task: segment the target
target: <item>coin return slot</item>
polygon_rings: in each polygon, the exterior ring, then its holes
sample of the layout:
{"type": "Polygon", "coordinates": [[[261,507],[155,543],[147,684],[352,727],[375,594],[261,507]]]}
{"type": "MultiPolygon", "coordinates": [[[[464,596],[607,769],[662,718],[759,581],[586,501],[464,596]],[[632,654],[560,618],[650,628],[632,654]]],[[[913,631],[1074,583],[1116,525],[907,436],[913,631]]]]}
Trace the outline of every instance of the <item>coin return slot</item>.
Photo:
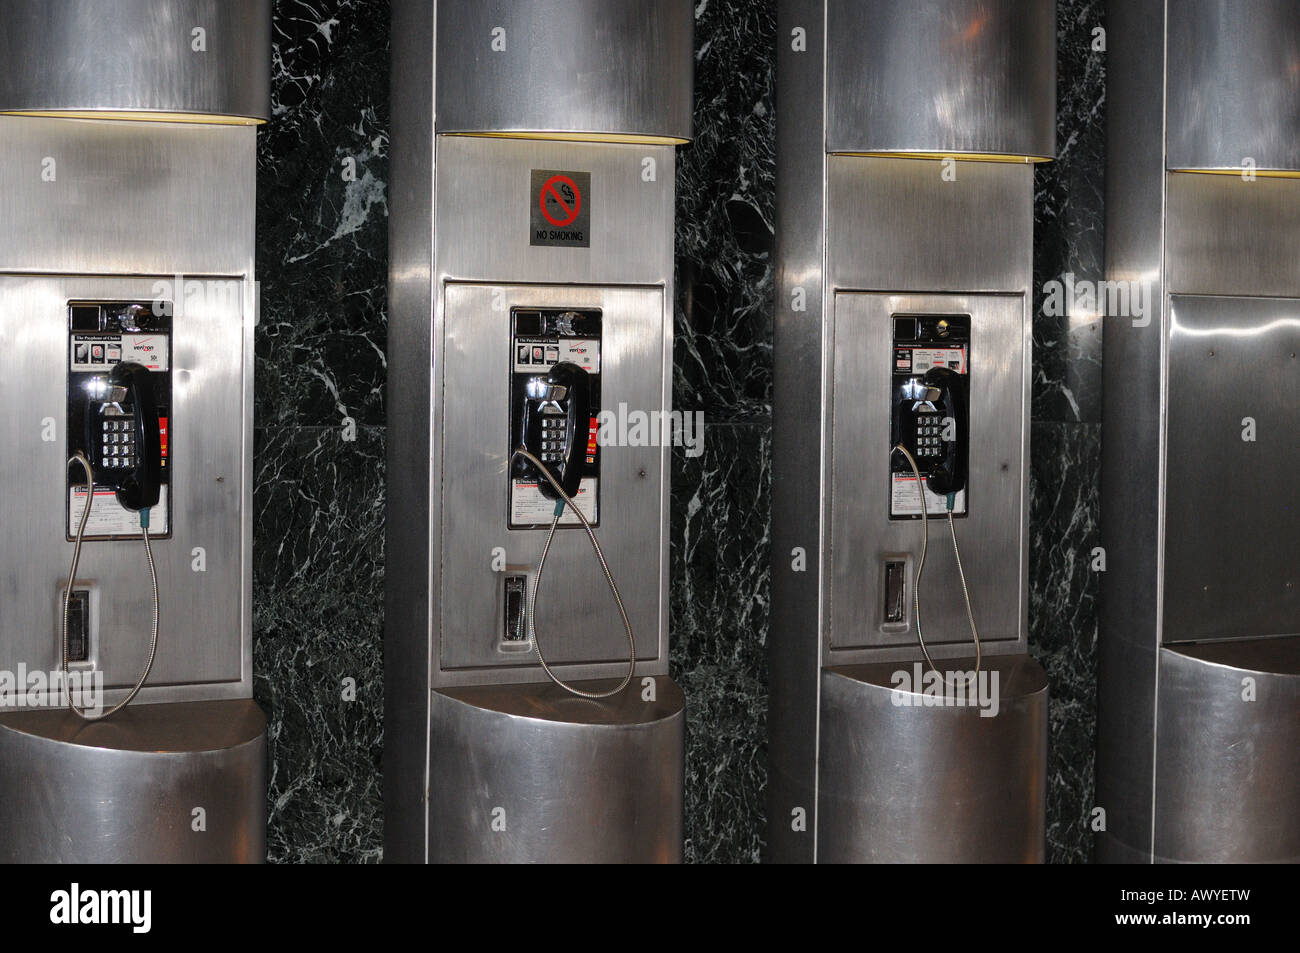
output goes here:
{"type": "Polygon", "coordinates": [[[890,560],[885,563],[885,604],[883,622],[887,624],[897,624],[905,622],[906,610],[906,565],[904,560],[890,560]]]}

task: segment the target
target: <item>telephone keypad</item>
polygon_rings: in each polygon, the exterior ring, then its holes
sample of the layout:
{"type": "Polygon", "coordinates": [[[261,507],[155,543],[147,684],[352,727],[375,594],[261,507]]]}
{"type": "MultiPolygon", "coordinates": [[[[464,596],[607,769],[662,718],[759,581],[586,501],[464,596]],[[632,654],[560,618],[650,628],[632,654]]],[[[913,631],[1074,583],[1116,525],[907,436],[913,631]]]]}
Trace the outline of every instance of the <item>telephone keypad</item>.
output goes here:
{"type": "Polygon", "coordinates": [[[944,451],[943,431],[944,427],[943,419],[939,414],[920,414],[917,419],[917,443],[918,457],[940,457],[944,451]]]}
{"type": "Polygon", "coordinates": [[[565,419],[557,416],[552,418],[542,417],[542,451],[541,458],[544,463],[563,463],[564,435],[565,419]]]}
{"type": "Polygon", "coordinates": [[[111,420],[105,420],[102,425],[101,465],[109,469],[131,469],[135,467],[133,417],[111,420]]]}

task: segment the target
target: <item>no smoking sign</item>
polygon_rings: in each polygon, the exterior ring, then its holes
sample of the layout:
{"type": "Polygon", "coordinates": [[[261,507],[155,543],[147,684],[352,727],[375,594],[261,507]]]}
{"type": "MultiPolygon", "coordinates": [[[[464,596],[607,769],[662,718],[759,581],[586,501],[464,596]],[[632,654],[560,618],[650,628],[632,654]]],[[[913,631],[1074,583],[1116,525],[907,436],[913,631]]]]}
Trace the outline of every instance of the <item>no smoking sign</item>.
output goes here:
{"type": "Polygon", "coordinates": [[[535,246],[590,247],[590,172],[546,170],[531,170],[530,207],[530,244],[535,246]]]}

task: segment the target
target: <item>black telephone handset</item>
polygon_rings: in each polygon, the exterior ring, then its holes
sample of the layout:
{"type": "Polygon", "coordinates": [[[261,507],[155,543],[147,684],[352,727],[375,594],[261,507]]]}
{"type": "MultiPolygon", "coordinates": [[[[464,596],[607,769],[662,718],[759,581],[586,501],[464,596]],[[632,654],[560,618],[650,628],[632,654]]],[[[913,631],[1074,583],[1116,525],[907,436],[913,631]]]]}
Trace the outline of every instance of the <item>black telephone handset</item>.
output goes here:
{"type": "Polygon", "coordinates": [[[118,502],[127,509],[137,511],[156,506],[160,499],[161,441],[160,419],[152,372],[140,364],[125,362],[115,365],[107,381],[107,392],[97,399],[93,397],[86,416],[86,444],[97,484],[114,488],[118,502]]]}
{"type": "Polygon", "coordinates": [[[967,377],[947,367],[933,367],[918,381],[911,379],[900,394],[899,418],[903,423],[902,441],[913,455],[930,491],[937,494],[956,493],[966,487],[969,443],[969,425],[967,377]]]}
{"type": "MultiPolygon", "coordinates": [[[[570,497],[576,497],[581,484],[587,451],[591,404],[590,376],[584,369],[571,362],[562,361],[549,368],[548,373],[528,378],[525,394],[526,404],[522,420],[522,445],[543,462],[570,497]]],[[[517,457],[521,475],[537,477],[541,493],[550,499],[560,499],[560,495],[530,461],[517,457]]]]}

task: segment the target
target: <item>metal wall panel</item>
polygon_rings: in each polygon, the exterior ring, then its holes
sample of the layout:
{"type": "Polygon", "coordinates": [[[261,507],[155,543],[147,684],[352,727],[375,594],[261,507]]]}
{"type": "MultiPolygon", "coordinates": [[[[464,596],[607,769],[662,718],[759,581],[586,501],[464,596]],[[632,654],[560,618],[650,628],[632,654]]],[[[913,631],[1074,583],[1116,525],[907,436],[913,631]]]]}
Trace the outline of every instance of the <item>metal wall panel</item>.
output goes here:
{"type": "Polygon", "coordinates": [[[826,187],[823,114],[825,50],[825,0],[791,0],[777,4],[777,49],[776,120],[777,200],[772,475],[774,491],[772,517],[772,607],[767,645],[770,669],[768,727],[767,857],[778,862],[810,862],[816,859],[816,777],[820,679],[822,547],[824,494],[821,467],[828,388],[823,372],[826,343],[824,282],[826,187]],[[806,557],[805,571],[796,571],[797,553],[806,557]],[[799,50],[796,31],[803,31],[807,48],[799,50]]]}
{"type": "MultiPolygon", "coordinates": [[[[507,381],[511,372],[510,309],[515,307],[600,308],[603,314],[600,381],[603,410],[654,410],[660,408],[671,352],[665,350],[663,289],[469,285],[450,284],[446,286],[444,356],[441,495],[443,501],[441,619],[436,650],[442,669],[481,669],[458,677],[457,681],[499,682],[525,677],[533,681],[543,679],[535,652],[507,653],[497,650],[504,625],[502,575],[492,568],[492,548],[503,547],[507,565],[535,567],[547,531],[507,529],[507,457],[510,444],[507,381]],[[530,669],[525,676],[508,677],[498,666],[530,669]],[[498,293],[502,308],[493,308],[498,293]]],[[[640,660],[667,659],[666,563],[669,447],[606,446],[602,449],[598,534],[633,625],[640,660]]],[[[604,665],[621,675],[628,656],[626,635],[617,608],[585,532],[578,526],[559,530],[549,553],[538,607],[537,630],[549,663],[604,665]]],[[[572,677],[573,668],[556,668],[563,679],[572,677]]]]}
{"type": "Polygon", "coordinates": [[[1127,859],[1124,845],[1150,847],[1155,714],[1156,650],[1159,641],[1161,474],[1162,421],[1165,218],[1164,105],[1165,0],[1114,0],[1107,4],[1108,53],[1107,94],[1106,259],[1106,280],[1147,283],[1155,313],[1135,322],[1131,315],[1105,315],[1103,341],[1103,410],[1101,542],[1105,549],[1107,571],[1101,575],[1099,610],[1097,803],[1107,811],[1107,832],[1097,839],[1099,860],[1127,859]]]}
{"type": "Polygon", "coordinates": [[[1239,169],[1248,158],[1261,170],[1300,170],[1300,17],[1294,0],[1178,0],[1168,3],[1168,169],[1239,169]]]}
{"type": "Polygon", "coordinates": [[[143,111],[266,120],[270,117],[271,0],[0,0],[0,111],[143,111]],[[196,49],[195,29],[203,29],[203,50],[196,49]]]}
{"type": "Polygon", "coordinates": [[[432,694],[431,793],[429,800],[430,859],[442,863],[676,863],[682,859],[683,833],[681,798],[684,778],[685,700],[680,689],[668,678],[660,678],[657,698],[648,704],[633,690],[601,704],[573,697],[552,685],[496,686],[454,689],[432,694]],[[493,830],[493,809],[503,809],[507,823],[504,831],[493,830]]]}
{"type": "Polygon", "coordinates": [[[1300,468],[1300,300],[1172,296],[1170,304],[1165,553],[1164,572],[1164,643],[1300,634],[1300,563],[1278,550],[1300,539],[1300,508],[1296,504],[1296,476],[1300,468]],[[1254,432],[1248,435],[1246,419],[1254,421],[1254,432]]]}
{"type": "Polygon", "coordinates": [[[558,3],[539,0],[441,0],[437,4],[437,72],[436,133],[539,133],[648,136],[688,140],[692,136],[693,6],[690,0],[568,0],[558,3]]]}
{"type": "Polygon", "coordinates": [[[835,287],[854,290],[940,292],[1027,292],[1031,280],[1032,204],[1024,199],[1032,193],[1033,173],[1030,166],[967,162],[957,165],[955,181],[943,178],[945,166],[932,160],[831,156],[827,162],[828,200],[827,216],[829,280],[835,287]]]}
{"type": "Polygon", "coordinates": [[[1231,3],[1126,0],[1109,4],[1107,279],[1144,285],[1153,313],[1108,315],[1105,329],[1102,541],[1108,562],[1102,580],[1098,702],[1098,805],[1106,810],[1106,829],[1097,838],[1097,857],[1104,861],[1258,860],[1293,836],[1278,829],[1276,791],[1291,792],[1298,767],[1291,751],[1262,740],[1281,719],[1295,723],[1296,699],[1278,678],[1296,666],[1295,639],[1248,637],[1296,631],[1295,582],[1283,542],[1295,537],[1293,482],[1270,474],[1295,467],[1296,301],[1266,300],[1265,295],[1297,297],[1300,279],[1288,248],[1297,224],[1295,182],[1167,172],[1165,168],[1240,167],[1246,150],[1256,151],[1260,170],[1296,148],[1293,79],[1277,75],[1293,58],[1294,13],[1266,0],[1231,3]],[[1241,704],[1241,675],[1223,675],[1235,669],[1249,673],[1270,696],[1269,704],[1241,704]],[[1265,428],[1254,443],[1241,440],[1248,415],[1265,428]]]}
{"type": "Polygon", "coordinates": [[[1155,778],[1156,811],[1152,855],[1154,860],[1200,863],[1300,863],[1300,717],[1300,637],[1161,649],[1159,758],[1155,778]],[[1253,701],[1243,698],[1245,680],[1249,678],[1255,690],[1253,701]]]}
{"type": "MultiPolygon", "coordinates": [[[[251,673],[248,617],[250,571],[244,538],[246,485],[245,435],[251,409],[245,399],[243,297],[226,305],[194,299],[175,318],[173,334],[173,402],[170,430],[170,508],[172,537],[153,541],[161,601],[160,650],[141,701],[221,697],[250,691],[251,673]],[[192,571],[195,546],[205,551],[206,572],[192,571]]],[[[60,598],[73,548],[65,539],[65,417],[67,374],[67,304],[69,300],[153,300],[155,279],[0,277],[0,352],[20,355],[23,372],[0,377],[0,398],[15,411],[0,419],[0,442],[25,450],[0,456],[0,479],[7,488],[2,508],[5,526],[24,544],[5,551],[0,580],[0,669],[56,669],[60,659],[60,598]],[[38,439],[44,417],[56,420],[57,440],[38,439]]],[[[85,543],[78,573],[79,582],[96,585],[100,600],[99,664],[108,687],[132,686],[149,652],[152,604],[143,546],[138,540],[85,543]]]]}
{"type": "Polygon", "coordinates": [[[7,186],[0,191],[0,272],[75,274],[251,275],[255,232],[255,130],[214,126],[0,117],[0,173],[7,186]]]}
{"type": "MultiPolygon", "coordinates": [[[[892,368],[892,314],[971,314],[969,483],[967,516],[954,521],[981,635],[987,652],[1024,652],[1026,643],[1027,465],[1028,415],[1027,370],[1030,341],[1025,302],[1021,296],[889,296],[839,292],[834,299],[834,373],[831,482],[829,613],[827,665],[916,656],[917,636],[911,603],[914,569],[908,569],[906,627],[883,627],[883,562],[887,556],[920,552],[920,522],[890,520],[888,393],[892,368]]],[[[946,519],[932,517],[921,594],[924,630],[934,658],[974,654],[946,519]]]]}
{"type": "Polygon", "coordinates": [[[440,279],[521,283],[626,284],[665,284],[673,278],[672,231],[674,216],[675,150],[666,146],[561,143],[439,136],[436,140],[438,181],[435,236],[440,279]],[[592,215],[590,248],[561,248],[530,245],[530,174],[533,169],[585,171],[592,175],[586,205],[592,215]],[[655,180],[643,179],[646,158],[655,161],[655,180]]]}
{"type": "MultiPolygon", "coordinates": [[[[511,284],[548,285],[558,300],[573,301],[580,285],[635,285],[662,288],[657,332],[661,355],[650,367],[659,374],[658,397],[638,409],[667,409],[671,406],[673,177],[675,155],[672,147],[622,144],[584,144],[436,136],[437,173],[434,240],[436,278],[447,290],[456,282],[494,282],[473,293],[512,295],[511,284]],[[529,240],[530,172],[535,168],[590,172],[591,248],[532,247],[529,240]],[[649,182],[642,175],[647,157],[655,162],[656,176],[649,182]]],[[[638,655],[652,626],[658,625],[645,660],[637,671],[666,673],[667,606],[661,594],[636,593],[636,587],[665,580],[668,553],[666,501],[656,524],[640,521],[636,533],[654,532],[661,571],[644,577],[613,567],[626,601],[658,606],[656,625],[648,615],[638,626],[638,655]]],[[[532,666],[505,665],[491,672],[440,665],[435,650],[429,673],[435,684],[474,684],[546,677],[532,666]]],[[[447,471],[442,442],[433,448],[429,510],[431,543],[446,552],[441,537],[450,518],[436,475],[447,471]]],[[[434,301],[433,342],[451,342],[447,319],[450,297],[440,293],[434,301]]],[[[568,677],[577,678],[621,674],[624,662],[573,666],[568,677]]],[[[434,344],[433,379],[442,381],[452,374],[450,349],[434,344]]],[[[450,591],[440,580],[451,568],[444,558],[430,563],[429,591],[441,595],[450,591]]],[[[590,550],[583,556],[574,551],[579,577],[601,584],[590,550]]],[[[445,419],[447,389],[439,384],[430,395],[434,419],[445,419]]],[[[590,590],[593,607],[610,607],[609,593],[590,590]]],[[[667,454],[655,457],[662,485],[667,487],[667,454]]],[[[646,333],[648,316],[641,314],[632,319],[641,334],[646,333]]],[[[575,538],[560,541],[559,548],[588,546],[575,538]]],[[[615,537],[603,526],[597,531],[604,545],[615,537]]],[[[483,418],[479,409],[467,424],[480,424],[483,418]]],[[[441,644],[435,628],[429,629],[436,644],[441,644]]],[[[531,566],[535,554],[522,559],[531,566]]]]}
{"type": "Polygon", "coordinates": [[[432,475],[439,466],[433,431],[432,377],[434,193],[433,96],[433,4],[423,0],[395,0],[392,8],[391,141],[387,363],[387,473],[403,475],[386,483],[385,545],[387,562],[407,568],[403,585],[385,585],[384,684],[384,853],[388,862],[423,862],[427,857],[427,792],[430,720],[431,618],[439,612],[431,529],[439,502],[432,488],[432,475]]]}
{"type": "Polygon", "coordinates": [[[1054,0],[828,0],[827,6],[828,73],[826,143],[828,152],[982,154],[1049,158],[1055,155],[1056,21],[1054,0]]]}
{"type": "Polygon", "coordinates": [[[1300,233],[1300,180],[1261,177],[1245,182],[1240,175],[1169,173],[1167,177],[1167,287],[1170,294],[1300,297],[1300,257],[1294,253],[1295,236],[1300,233]]]}
{"type": "Polygon", "coordinates": [[[0,842],[0,861],[7,863],[129,864],[136,863],[260,863],[266,858],[266,777],[268,758],[265,716],[250,698],[162,705],[134,705],[121,716],[88,725],[66,709],[0,713],[0,842]],[[206,828],[194,831],[192,812],[197,804],[205,809],[206,828]]]}
{"type": "MultiPolygon", "coordinates": [[[[833,863],[1040,863],[1044,860],[1048,691],[1045,672],[1025,655],[986,660],[983,671],[998,675],[999,707],[995,716],[981,717],[979,707],[931,707],[900,705],[892,663],[828,668],[823,673],[818,845],[820,859],[833,863]]],[[[950,664],[971,672],[973,658],[950,664]]]]}

